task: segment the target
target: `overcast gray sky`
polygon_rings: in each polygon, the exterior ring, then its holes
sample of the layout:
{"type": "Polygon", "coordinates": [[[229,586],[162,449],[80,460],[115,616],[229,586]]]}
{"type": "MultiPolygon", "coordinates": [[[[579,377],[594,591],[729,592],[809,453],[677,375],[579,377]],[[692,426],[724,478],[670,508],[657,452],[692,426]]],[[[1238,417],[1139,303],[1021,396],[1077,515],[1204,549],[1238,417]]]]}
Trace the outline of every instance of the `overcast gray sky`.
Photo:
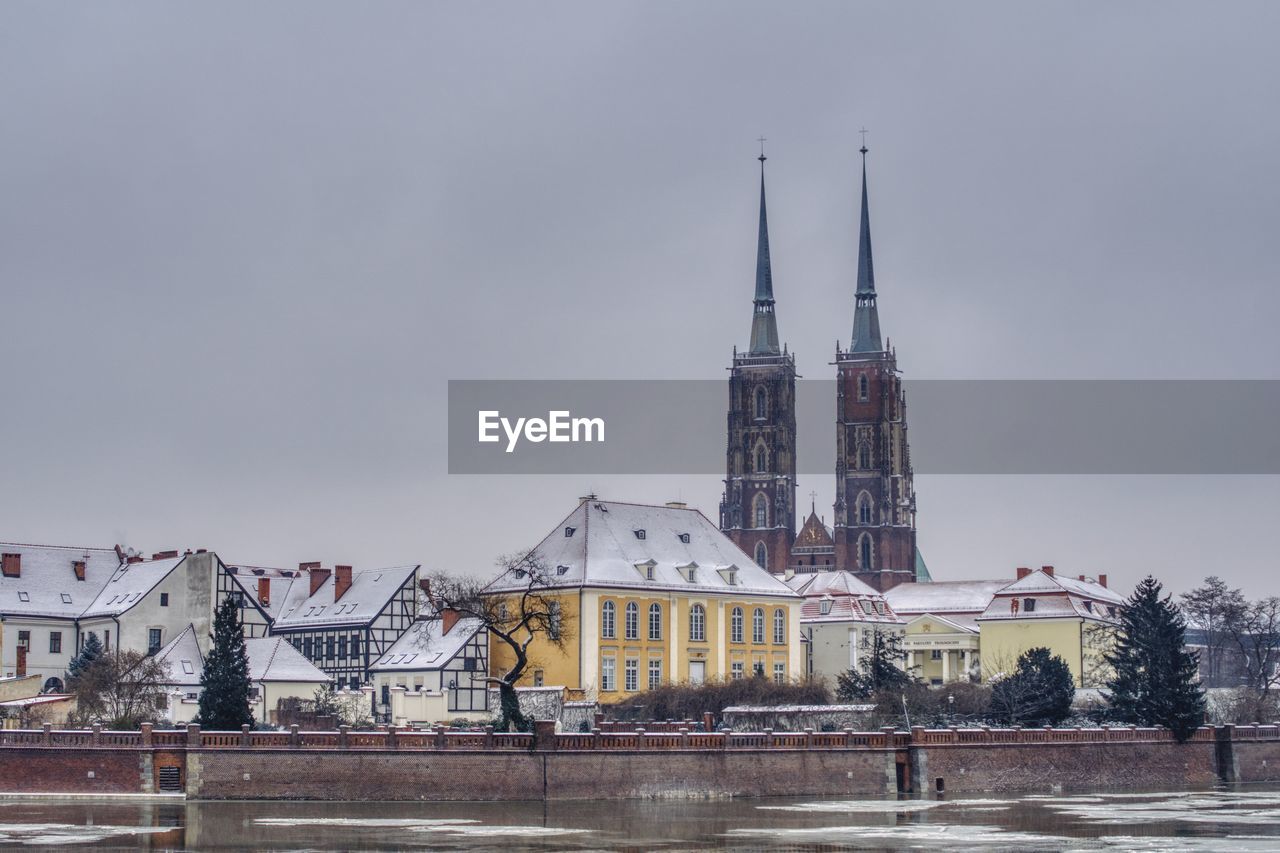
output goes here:
{"type": "MultiPolygon", "coordinates": [[[[855,272],[859,128],[866,126],[881,322],[910,378],[1280,378],[1280,187],[1277,179],[1280,4],[457,3],[3,3],[0,16],[0,540],[161,548],[212,547],[231,560],[286,567],[306,559],[486,572],[495,554],[537,541],[587,488],[618,500],[686,499],[714,519],[721,485],[715,477],[449,477],[445,472],[445,391],[448,378],[716,378],[748,335],[754,275],[758,135],[768,136],[770,225],[780,329],[807,377],[827,376],[835,340],[849,338],[855,272]]],[[[1012,576],[1015,566],[1053,563],[1070,574],[1108,572],[1116,586],[1152,571],[1177,590],[1212,572],[1256,594],[1274,593],[1278,477],[917,477],[921,546],[937,579],[1012,576]]],[[[834,476],[801,481],[830,516],[834,476]]],[[[1222,412],[1221,442],[1231,442],[1232,412],[1222,412]]]]}

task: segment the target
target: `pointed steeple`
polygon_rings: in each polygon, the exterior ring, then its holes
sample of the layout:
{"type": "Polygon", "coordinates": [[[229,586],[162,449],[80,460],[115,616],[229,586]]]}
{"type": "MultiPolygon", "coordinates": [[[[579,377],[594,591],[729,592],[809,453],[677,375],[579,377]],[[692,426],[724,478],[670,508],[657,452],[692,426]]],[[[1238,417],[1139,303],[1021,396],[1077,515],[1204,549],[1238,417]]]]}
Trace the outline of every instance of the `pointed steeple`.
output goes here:
{"type": "Polygon", "coordinates": [[[761,169],[760,202],[756,278],[753,318],[749,350],[751,354],[777,354],[781,352],[776,322],[772,284],[771,265],[768,234],[764,174],[765,157],[763,147],[759,158],[761,169]]]}
{"type": "Polygon", "coordinates": [[[876,301],[869,218],[869,211],[866,169],[866,155],[868,151],[864,144],[860,151],[863,157],[861,211],[861,221],[858,264],[855,314],[850,352],[883,352],[876,301]]]}

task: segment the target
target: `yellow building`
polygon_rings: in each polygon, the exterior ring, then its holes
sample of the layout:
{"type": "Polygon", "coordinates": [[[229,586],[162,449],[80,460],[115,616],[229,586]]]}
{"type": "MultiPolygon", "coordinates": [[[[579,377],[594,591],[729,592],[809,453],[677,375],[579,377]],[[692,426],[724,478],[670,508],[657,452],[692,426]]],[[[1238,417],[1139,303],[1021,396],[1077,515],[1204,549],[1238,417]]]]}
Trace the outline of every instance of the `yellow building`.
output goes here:
{"type": "Polygon", "coordinates": [[[1053,566],[1044,566],[1040,571],[1018,568],[1016,580],[995,593],[983,614],[978,619],[984,679],[1012,671],[1020,654],[1034,647],[1045,647],[1066,661],[1075,679],[1077,687],[1098,688],[1108,675],[1102,657],[1110,643],[1124,598],[1106,587],[1106,575],[1094,580],[1081,575],[1076,578],[1058,577],[1053,566]]]}
{"type": "MultiPolygon", "coordinates": [[[[655,506],[584,499],[534,550],[553,575],[551,589],[558,597],[567,643],[561,650],[539,635],[529,647],[530,662],[520,685],[555,685],[607,703],[668,682],[699,682],[714,678],[742,678],[758,673],[781,682],[804,674],[799,629],[802,598],[777,578],[758,566],[700,512],[679,503],[655,506]]],[[[504,642],[490,639],[490,669],[495,676],[511,665],[511,652],[504,642]]],[[[488,590],[498,596],[518,588],[499,579],[488,590]]]]}
{"type": "Polygon", "coordinates": [[[887,592],[885,597],[896,613],[907,622],[904,646],[910,673],[926,683],[935,685],[978,678],[981,668],[979,627],[976,619],[985,612],[995,593],[1010,583],[1006,580],[941,581],[898,585],[887,592]]]}

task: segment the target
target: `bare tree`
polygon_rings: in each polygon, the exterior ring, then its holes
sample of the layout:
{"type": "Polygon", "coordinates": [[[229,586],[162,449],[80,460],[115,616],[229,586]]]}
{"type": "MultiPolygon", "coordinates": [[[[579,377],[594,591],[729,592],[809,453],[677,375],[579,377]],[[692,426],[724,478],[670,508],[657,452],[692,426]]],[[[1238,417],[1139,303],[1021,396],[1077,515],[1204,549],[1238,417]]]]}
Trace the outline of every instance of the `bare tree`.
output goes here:
{"type": "Polygon", "coordinates": [[[1271,597],[1254,602],[1241,602],[1239,607],[1225,619],[1225,631],[1241,656],[1246,684],[1264,699],[1280,682],[1280,598],[1271,597]]]}
{"type": "Polygon", "coordinates": [[[460,616],[478,619],[483,628],[511,651],[512,663],[501,675],[487,677],[485,681],[498,685],[500,697],[500,727],[504,729],[529,730],[532,726],[520,708],[515,686],[530,664],[530,648],[537,638],[551,647],[563,650],[570,638],[570,627],[564,624],[559,596],[552,587],[555,575],[536,552],[530,551],[501,556],[498,560],[499,576],[489,581],[437,573],[429,578],[427,596],[434,609],[456,611],[460,616]]]}
{"type": "Polygon", "coordinates": [[[80,723],[98,722],[117,729],[135,729],[143,722],[154,720],[165,706],[164,685],[169,676],[167,664],[136,651],[122,651],[117,654],[106,654],[94,660],[69,683],[70,691],[77,699],[76,721],[80,723]]]}
{"type": "Polygon", "coordinates": [[[1241,590],[1229,588],[1226,583],[1216,576],[1206,577],[1202,586],[1182,594],[1179,606],[1190,627],[1200,632],[1204,638],[1205,649],[1201,657],[1204,683],[1209,686],[1225,686],[1232,672],[1227,660],[1235,646],[1230,623],[1237,618],[1246,607],[1241,590]]]}

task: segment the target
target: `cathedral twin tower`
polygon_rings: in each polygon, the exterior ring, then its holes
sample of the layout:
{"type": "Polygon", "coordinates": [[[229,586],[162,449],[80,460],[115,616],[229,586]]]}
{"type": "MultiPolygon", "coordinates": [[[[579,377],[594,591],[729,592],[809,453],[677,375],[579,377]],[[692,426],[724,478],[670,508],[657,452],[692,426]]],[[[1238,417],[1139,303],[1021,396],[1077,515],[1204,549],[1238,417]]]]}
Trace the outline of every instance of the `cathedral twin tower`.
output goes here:
{"type": "Polygon", "coordinates": [[[852,338],[846,350],[837,345],[835,404],[836,423],[835,460],[836,490],[833,527],[829,530],[813,509],[796,535],[796,358],[779,341],[771,272],[763,168],[765,157],[761,154],[761,188],[754,310],[749,349],[735,352],[731,369],[725,488],[720,511],[720,528],[760,565],[775,573],[848,570],[879,591],[928,576],[916,548],[915,497],[907,437],[905,398],[894,352],[881,342],[872,259],[864,145],[859,252],[852,338]]]}

